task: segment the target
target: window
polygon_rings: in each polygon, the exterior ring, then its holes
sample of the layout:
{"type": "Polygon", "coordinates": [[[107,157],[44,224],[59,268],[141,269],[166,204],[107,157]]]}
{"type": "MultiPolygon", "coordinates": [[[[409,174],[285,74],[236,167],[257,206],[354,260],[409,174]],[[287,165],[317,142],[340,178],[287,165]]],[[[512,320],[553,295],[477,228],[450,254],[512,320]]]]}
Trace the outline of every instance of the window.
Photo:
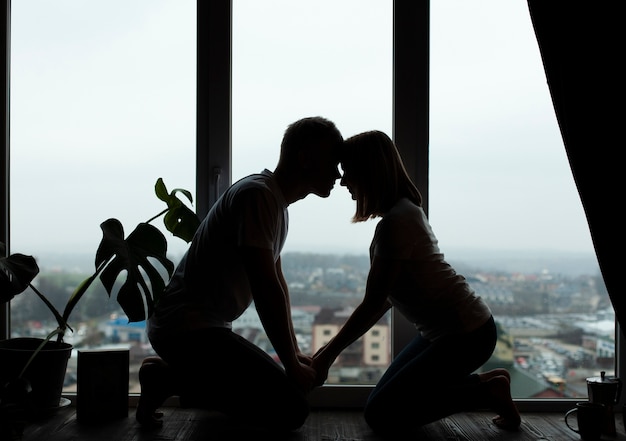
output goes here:
{"type": "MultiPolygon", "coordinates": [[[[77,284],[93,271],[95,253],[102,236],[99,224],[110,217],[119,218],[128,234],[135,226],[160,212],[164,208],[153,192],[155,183],[160,176],[169,188],[194,189],[195,133],[195,28],[195,2],[191,0],[173,2],[161,0],[88,2],[73,0],[61,2],[26,0],[12,3],[11,20],[11,251],[35,255],[41,270],[35,282],[60,308],[77,284]]],[[[69,319],[76,332],[65,339],[77,346],[122,345],[131,349],[131,372],[135,374],[142,358],[152,352],[140,322],[130,330],[117,302],[109,299],[99,283],[95,284],[69,319]]],[[[11,307],[11,336],[44,335],[57,326],[55,320],[32,293],[25,293],[13,301],[11,307]]],[[[185,248],[182,240],[169,236],[169,248],[172,260],[176,261],[185,248]]],[[[76,368],[75,353],[67,366],[70,376],[76,368]]],[[[130,392],[139,392],[136,377],[132,374],[130,392]]],[[[76,384],[68,384],[67,391],[73,391],[76,384]]]]}
{"type": "MultiPolygon", "coordinates": [[[[481,228],[490,242],[501,245],[518,237],[534,239],[544,227],[553,240],[581,239],[590,251],[589,235],[563,152],[526,4],[432,2],[430,33],[431,67],[412,50],[416,39],[391,36],[419,35],[423,44],[426,5],[415,15],[399,13],[398,9],[413,7],[413,1],[316,3],[307,6],[307,22],[272,23],[280,12],[299,16],[298,4],[233,0],[232,85],[228,74],[207,85],[206,76],[195,77],[196,59],[194,26],[197,9],[199,23],[231,20],[230,4],[216,15],[207,12],[219,2],[157,1],[86,3],[80,1],[51,5],[44,1],[28,0],[12,4],[11,117],[11,251],[39,255],[42,269],[57,262],[46,253],[80,248],[90,262],[100,237],[99,222],[112,216],[131,226],[160,209],[152,194],[153,183],[159,175],[171,186],[195,189],[200,214],[222,186],[243,175],[275,164],[280,137],[287,124],[301,116],[320,113],[335,121],[345,136],[373,128],[392,132],[429,204],[429,215],[449,261],[482,284],[480,276],[489,281],[480,255],[465,253],[481,228]],[[429,113],[419,110],[425,99],[414,99],[413,80],[425,90],[430,76],[430,146],[423,127],[429,113]],[[326,33],[335,39],[332,45],[314,46],[304,57],[293,44],[311,44],[326,33]],[[197,156],[209,155],[210,162],[194,158],[194,98],[199,109],[197,156]],[[216,155],[228,179],[215,183],[212,172],[216,155]],[[517,217],[526,219],[533,228],[509,229],[517,217]],[[243,24],[257,30],[258,42],[241,32],[243,24]],[[162,33],[161,17],[179,31],[162,33]],[[283,58],[292,61],[285,72],[274,69],[283,58]],[[341,85],[340,93],[329,96],[326,84],[341,85]],[[490,151],[478,154],[479,145],[496,140],[490,151]],[[493,194],[494,187],[508,188],[507,198],[493,194]],[[495,41],[508,42],[508,50],[496,52],[495,41]],[[207,86],[231,94],[207,94],[207,86]],[[368,63],[370,57],[384,68],[380,72],[368,63]],[[82,238],[75,233],[83,226],[91,230],[82,238]],[[497,110],[488,120],[479,111],[497,110]],[[45,249],[39,238],[55,240],[45,249]],[[25,220],[45,215],[45,222],[25,220]],[[507,128],[506,121],[517,121],[517,126],[507,128]],[[499,207],[491,217],[484,210],[499,207]],[[525,100],[538,90],[536,101],[525,100]],[[331,66],[319,72],[317,63],[331,66]],[[81,59],[72,56],[89,50],[81,59]],[[232,133],[229,107],[232,98],[232,133]],[[115,181],[107,182],[113,169],[115,181]],[[531,173],[510,180],[517,173],[531,173]],[[465,166],[455,173],[457,162],[465,166]],[[528,133],[535,137],[522,143],[528,133]]],[[[306,224],[310,212],[325,213],[316,234],[321,246],[315,252],[336,251],[324,231],[345,226],[345,237],[365,252],[371,238],[372,225],[349,225],[352,206],[342,187],[327,200],[307,199],[294,206],[287,252],[302,250],[296,240],[312,228],[306,224]]],[[[510,286],[488,293],[506,337],[500,349],[522,371],[533,360],[523,354],[543,346],[554,354],[573,349],[557,339],[538,341],[511,333],[514,316],[501,312],[515,303],[515,292],[510,286]]],[[[592,262],[585,264],[593,278],[543,280],[550,290],[535,293],[562,317],[584,322],[585,317],[559,313],[564,295],[570,308],[595,298],[598,312],[603,310],[602,282],[592,262]]],[[[609,302],[603,322],[596,322],[596,335],[607,335],[606,340],[583,334],[574,346],[582,364],[591,347],[596,357],[587,376],[595,375],[600,362],[611,374],[620,343],[613,340],[614,319],[609,302]]],[[[376,377],[359,378],[359,372],[345,370],[345,378],[362,386],[322,387],[312,398],[314,404],[352,405],[362,403],[376,377]]],[[[399,317],[392,317],[391,327],[372,329],[363,345],[373,352],[357,355],[384,366],[389,363],[388,339],[400,342],[412,331],[399,317]]],[[[222,48],[224,26],[205,26],[209,35],[198,37],[199,44],[222,48]]],[[[217,51],[212,66],[231,66],[230,51],[217,51]]],[[[12,308],[12,332],[20,332],[22,308],[12,308]]],[[[337,328],[324,328],[310,338],[326,342],[337,328]]],[[[568,377],[551,376],[548,381],[560,389],[568,377]]],[[[565,400],[545,400],[540,404],[553,409],[565,400]]],[[[300,326],[307,327],[311,316],[301,310],[300,326]]],[[[539,402],[533,397],[520,399],[521,407],[539,402]]],[[[198,61],[200,69],[206,52],[203,45],[198,61]]],[[[518,260],[515,272],[526,272],[518,260]]],[[[579,251],[570,249],[569,259],[579,251]]]]}
{"type": "MultiPolygon", "coordinates": [[[[233,181],[246,175],[275,167],[284,130],[292,122],[302,117],[320,115],[333,120],[345,137],[374,128],[391,133],[392,109],[392,2],[375,0],[321,1],[310,3],[283,1],[261,2],[254,0],[234,0],[232,15],[232,159],[233,181]]],[[[338,180],[330,197],[325,199],[311,195],[289,207],[290,219],[289,233],[282,258],[283,271],[289,285],[293,312],[311,313],[309,324],[296,330],[304,344],[303,349],[313,353],[332,338],[362,298],[369,262],[367,254],[375,223],[352,224],[350,220],[355,210],[354,202],[338,180]],[[317,326],[324,338],[315,338],[317,326]]],[[[360,340],[345,351],[354,351],[354,356],[338,358],[329,375],[329,381],[350,381],[374,383],[383,373],[381,363],[371,364],[365,355],[367,340],[360,340]],[[367,376],[353,374],[355,369],[368,372],[367,376]]],[[[232,328],[243,334],[247,330],[236,320],[232,328]]],[[[388,353],[391,349],[390,339],[380,340],[388,353]]],[[[259,320],[256,326],[263,331],[259,320]]]]}
{"type": "Polygon", "coordinates": [[[615,315],[599,271],[589,232],[561,138],[526,2],[487,1],[478,3],[448,0],[431,3],[430,219],[446,257],[470,280],[474,289],[490,304],[500,331],[500,340],[494,361],[511,370],[513,397],[526,399],[587,397],[586,378],[600,375],[601,369],[614,376],[615,362],[615,315]]]}

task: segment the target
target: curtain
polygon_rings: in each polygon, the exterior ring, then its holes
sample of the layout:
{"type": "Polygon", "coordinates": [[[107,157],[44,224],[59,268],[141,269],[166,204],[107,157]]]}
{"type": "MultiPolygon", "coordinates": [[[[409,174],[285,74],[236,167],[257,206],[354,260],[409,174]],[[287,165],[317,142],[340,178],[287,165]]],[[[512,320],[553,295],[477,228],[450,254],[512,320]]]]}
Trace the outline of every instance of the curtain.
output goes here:
{"type": "Polygon", "coordinates": [[[617,321],[623,330],[626,325],[626,288],[622,287],[621,275],[624,270],[624,200],[623,185],[625,162],[621,158],[626,146],[624,139],[625,115],[624,83],[625,33],[623,7],[620,1],[589,2],[554,0],[528,0],[529,9],[557,119],[569,162],[589,227],[600,270],[616,314],[617,321]]]}

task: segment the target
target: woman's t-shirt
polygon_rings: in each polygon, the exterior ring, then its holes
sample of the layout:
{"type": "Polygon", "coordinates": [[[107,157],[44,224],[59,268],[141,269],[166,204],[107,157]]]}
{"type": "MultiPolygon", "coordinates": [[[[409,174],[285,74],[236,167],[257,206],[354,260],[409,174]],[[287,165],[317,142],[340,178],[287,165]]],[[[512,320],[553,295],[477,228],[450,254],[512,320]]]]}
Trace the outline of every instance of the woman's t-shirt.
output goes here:
{"type": "Polygon", "coordinates": [[[403,198],[378,222],[370,248],[370,255],[400,261],[401,271],[391,291],[388,295],[391,302],[407,319],[414,323],[424,337],[433,340],[444,335],[469,332],[484,324],[491,317],[491,311],[485,302],[473,291],[464,277],[456,272],[446,261],[438,246],[438,241],[422,208],[412,203],[409,199],[403,198]]]}

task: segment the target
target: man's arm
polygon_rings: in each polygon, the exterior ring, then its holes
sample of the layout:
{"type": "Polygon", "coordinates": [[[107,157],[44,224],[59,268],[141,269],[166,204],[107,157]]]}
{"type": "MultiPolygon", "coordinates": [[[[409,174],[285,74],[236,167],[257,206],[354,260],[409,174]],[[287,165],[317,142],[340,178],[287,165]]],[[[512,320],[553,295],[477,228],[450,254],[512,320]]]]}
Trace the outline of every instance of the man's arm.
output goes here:
{"type": "Polygon", "coordinates": [[[293,341],[294,346],[296,351],[297,358],[302,362],[309,365],[311,364],[311,357],[304,354],[301,351],[298,344],[295,331],[293,324],[293,317],[291,307],[289,291],[284,275],[282,271],[282,260],[280,256],[275,265],[277,274],[280,282],[283,288],[285,294],[285,298],[289,314],[288,316],[290,331],[293,341]]]}
{"type": "Polygon", "coordinates": [[[293,330],[289,298],[282,272],[274,263],[272,250],[253,247],[245,247],[242,253],[252,292],[253,299],[262,324],[269,339],[277,353],[288,375],[294,379],[304,391],[308,391],[311,387],[316,373],[308,366],[298,361],[298,351],[293,330]]]}

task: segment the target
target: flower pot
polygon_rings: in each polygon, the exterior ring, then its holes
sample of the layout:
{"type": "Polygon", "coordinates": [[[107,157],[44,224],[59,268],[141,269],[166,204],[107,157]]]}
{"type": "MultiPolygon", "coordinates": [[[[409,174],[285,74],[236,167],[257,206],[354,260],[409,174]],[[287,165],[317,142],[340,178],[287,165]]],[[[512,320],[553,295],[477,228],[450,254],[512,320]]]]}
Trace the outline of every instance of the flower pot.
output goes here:
{"type": "MultiPolygon", "coordinates": [[[[54,410],[59,407],[68,361],[71,355],[72,345],[62,342],[48,341],[43,348],[35,357],[22,377],[29,382],[33,392],[29,393],[29,403],[34,411],[36,416],[54,410]]],[[[16,380],[33,353],[42,342],[42,338],[12,338],[0,341],[0,387],[4,387],[8,382],[16,380]]]]}

